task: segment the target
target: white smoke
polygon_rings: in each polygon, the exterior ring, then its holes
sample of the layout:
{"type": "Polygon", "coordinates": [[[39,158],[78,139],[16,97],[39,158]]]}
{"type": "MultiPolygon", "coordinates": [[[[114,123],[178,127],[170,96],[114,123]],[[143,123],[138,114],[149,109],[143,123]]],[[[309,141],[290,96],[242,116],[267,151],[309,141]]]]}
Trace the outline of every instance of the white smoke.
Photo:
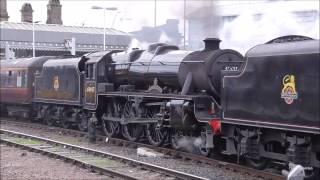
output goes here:
{"type": "MultiPolygon", "coordinates": [[[[220,17],[219,17],[218,13],[219,9],[216,5],[218,1],[212,0],[186,0],[185,2],[186,8],[184,8],[184,1],[181,1],[180,5],[178,5],[172,8],[171,9],[175,15],[175,16],[179,17],[180,21],[180,31],[182,34],[183,30],[183,26],[184,12],[186,12],[187,19],[186,26],[190,25],[190,21],[193,21],[197,23],[197,26],[199,26],[197,30],[196,35],[193,34],[193,36],[196,36],[198,40],[199,38],[199,42],[202,46],[202,40],[209,37],[217,37],[221,23],[220,17]]],[[[186,39],[188,40],[189,27],[186,27],[186,39]]],[[[191,43],[191,42],[187,42],[187,43],[191,43]]]]}
{"type": "MultiPolygon", "coordinates": [[[[144,50],[148,49],[148,46],[151,44],[146,42],[140,41],[138,39],[134,38],[131,40],[131,42],[128,48],[128,51],[132,51],[131,50],[136,48],[144,50]]],[[[162,32],[161,30],[161,34],[158,41],[157,42],[165,43],[170,44],[174,43],[163,30],[162,32]]]]}
{"type": "Polygon", "coordinates": [[[168,43],[169,44],[174,42],[167,36],[167,34],[163,31],[161,31],[161,34],[159,38],[159,42],[164,43],[168,43]]]}
{"type": "Polygon", "coordinates": [[[202,141],[200,137],[192,137],[188,136],[184,136],[182,137],[178,140],[177,145],[178,145],[180,149],[185,151],[194,153],[198,151],[198,147],[202,144],[202,141]]]}
{"type": "Polygon", "coordinates": [[[149,44],[145,42],[142,42],[135,38],[134,37],[131,41],[131,42],[128,48],[128,51],[130,51],[135,48],[141,49],[145,49],[144,50],[148,48],[149,44]]]}
{"type": "Polygon", "coordinates": [[[317,16],[315,22],[309,22],[310,26],[305,25],[305,22],[303,22],[294,14],[292,12],[286,11],[286,6],[285,8],[281,2],[273,4],[272,9],[267,8],[261,15],[257,15],[255,10],[245,12],[229,23],[225,23],[223,27],[219,32],[219,36],[222,41],[221,46],[224,48],[228,48],[237,50],[243,54],[252,47],[258,44],[264,43],[268,41],[281,36],[290,35],[301,35],[309,37],[319,39],[319,16],[317,16]]]}

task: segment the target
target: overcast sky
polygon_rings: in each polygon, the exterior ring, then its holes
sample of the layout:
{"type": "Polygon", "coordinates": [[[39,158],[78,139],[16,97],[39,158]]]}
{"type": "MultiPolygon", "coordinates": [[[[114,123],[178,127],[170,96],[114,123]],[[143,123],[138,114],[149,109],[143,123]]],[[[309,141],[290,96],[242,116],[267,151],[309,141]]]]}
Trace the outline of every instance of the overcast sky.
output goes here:
{"type": "MultiPolygon", "coordinates": [[[[118,11],[106,11],[106,27],[111,27],[114,21],[113,29],[114,28],[128,32],[141,29],[142,26],[154,26],[154,14],[155,0],[93,0],[60,0],[62,7],[62,20],[64,25],[103,27],[103,10],[95,10],[91,9],[92,6],[113,7],[117,7],[118,11]]],[[[20,22],[21,18],[20,9],[25,2],[30,2],[34,11],[33,15],[34,21],[40,21],[45,24],[47,16],[47,8],[48,0],[7,0],[7,6],[9,17],[10,15],[9,21],[14,22],[20,22]]],[[[182,28],[183,14],[183,0],[157,0],[157,25],[164,24],[166,19],[175,18],[180,19],[180,29],[182,28]]],[[[201,0],[193,0],[187,0],[187,13],[193,10],[197,5],[201,4],[201,0]]],[[[237,0],[221,0],[218,4],[227,5],[252,2],[253,1],[237,0]]],[[[319,1],[315,0],[304,0],[303,2],[315,7],[319,10],[319,1]]],[[[202,0],[202,1],[207,3],[211,0],[202,0]]],[[[255,0],[260,2],[263,0],[255,0]]]]}
{"type": "MultiPolygon", "coordinates": [[[[114,19],[114,28],[126,31],[131,31],[140,29],[143,26],[154,26],[154,0],[127,1],[121,0],[116,1],[106,0],[93,0],[89,1],[85,0],[80,1],[78,0],[60,0],[62,7],[62,19],[64,25],[74,25],[81,26],[81,25],[97,27],[103,27],[103,10],[95,10],[91,9],[92,6],[113,7],[117,7],[119,11],[106,11],[106,27],[111,27],[114,19]]],[[[33,15],[34,21],[41,21],[45,23],[47,16],[47,8],[48,0],[7,0],[7,6],[9,17],[10,15],[9,21],[14,22],[20,22],[21,18],[20,9],[25,2],[30,2],[34,11],[33,15]]],[[[169,1],[157,0],[157,9],[158,13],[157,18],[157,24],[165,24],[166,19],[183,17],[179,13],[179,9],[182,8],[183,1],[179,0],[173,1],[169,1]]]]}
{"type": "MultiPolygon", "coordinates": [[[[217,28],[219,33],[214,36],[223,39],[222,47],[234,48],[243,52],[254,45],[265,42],[276,37],[293,34],[308,36],[314,38],[319,39],[319,17],[310,18],[313,20],[306,24],[301,24],[292,12],[303,10],[319,12],[319,0],[292,0],[288,1],[274,0],[267,4],[261,3],[263,0],[254,0],[250,1],[240,0],[222,0],[217,3],[222,6],[214,10],[219,10],[223,9],[223,14],[228,11],[230,13],[239,15],[236,19],[217,28]],[[254,14],[264,13],[264,17],[258,22],[254,20],[254,14]]],[[[154,26],[154,14],[155,0],[119,0],[115,1],[109,0],[60,0],[62,7],[62,20],[64,25],[75,26],[80,26],[103,27],[103,11],[90,9],[92,6],[113,7],[117,7],[118,11],[107,11],[106,16],[106,27],[111,27],[113,20],[115,21],[113,28],[127,32],[139,30],[144,26],[154,26]]],[[[47,8],[48,0],[7,0],[7,6],[10,22],[21,22],[21,16],[20,9],[25,2],[31,3],[34,11],[33,16],[33,21],[40,21],[45,24],[47,17],[47,8]]],[[[157,0],[157,25],[165,24],[166,20],[171,18],[180,19],[179,29],[182,34],[183,30],[183,0],[157,0]]],[[[208,6],[212,0],[191,0],[187,0],[187,14],[194,10],[200,6],[208,6]]],[[[203,11],[196,11],[201,13],[203,11]]],[[[188,34],[188,28],[186,33],[188,34]]]]}

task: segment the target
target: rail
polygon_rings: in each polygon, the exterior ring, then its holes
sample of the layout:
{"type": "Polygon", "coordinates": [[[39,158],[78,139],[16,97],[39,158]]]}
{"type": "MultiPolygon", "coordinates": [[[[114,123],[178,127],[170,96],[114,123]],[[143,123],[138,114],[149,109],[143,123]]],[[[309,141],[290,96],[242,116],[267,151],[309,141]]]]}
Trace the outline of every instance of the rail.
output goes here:
{"type": "MultiPolygon", "coordinates": [[[[208,165],[213,166],[218,166],[225,169],[239,172],[250,175],[250,176],[273,180],[283,180],[287,179],[284,176],[266,171],[254,169],[249,167],[237,164],[210,158],[204,156],[186,152],[176,150],[168,148],[162,147],[156,147],[148,144],[137,142],[133,142],[122,139],[114,138],[109,138],[107,143],[120,146],[133,147],[133,148],[140,147],[146,147],[162,153],[186,160],[189,160],[208,165]]],[[[51,127],[50,130],[57,131],[64,134],[69,134],[73,136],[86,136],[87,133],[75,130],[59,128],[60,127],[51,127]]],[[[40,128],[44,128],[48,129],[49,127],[47,126],[35,123],[30,123],[14,121],[5,121],[11,123],[17,123],[17,125],[27,127],[39,129],[40,128]]],[[[104,141],[106,137],[102,135],[97,135],[99,141],[104,141]]],[[[1,120],[2,123],[5,120],[1,120]]]]}
{"type": "MultiPolygon", "coordinates": [[[[54,146],[48,148],[61,147],[66,148],[66,149],[75,151],[84,152],[88,154],[103,158],[106,158],[116,160],[120,162],[129,164],[147,169],[153,172],[161,172],[162,174],[180,179],[189,179],[200,180],[204,180],[207,178],[200,177],[182,172],[162,167],[147,163],[128,158],[114,154],[100,151],[75,145],[70,144],[49,139],[27,134],[8,130],[0,129],[1,134],[9,135],[10,137],[14,137],[25,138],[40,141],[54,146]]],[[[60,158],[64,159],[71,162],[76,163],[102,173],[109,174],[127,179],[140,179],[142,178],[135,177],[106,168],[92,164],[84,162],[73,157],[61,154],[61,153],[47,151],[48,146],[45,149],[39,148],[36,146],[34,147],[29,144],[26,145],[9,140],[11,139],[1,137],[1,142],[5,142],[5,143],[25,148],[46,154],[60,158]]]]}

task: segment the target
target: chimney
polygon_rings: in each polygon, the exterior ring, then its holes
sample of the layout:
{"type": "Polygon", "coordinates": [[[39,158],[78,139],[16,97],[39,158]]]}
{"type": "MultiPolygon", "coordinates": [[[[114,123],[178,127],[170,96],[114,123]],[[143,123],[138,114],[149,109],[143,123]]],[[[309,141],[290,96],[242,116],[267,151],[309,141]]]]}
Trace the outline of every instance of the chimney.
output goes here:
{"type": "Polygon", "coordinates": [[[33,11],[32,7],[30,3],[24,3],[20,11],[21,11],[21,22],[33,22],[33,11]]]}
{"type": "Polygon", "coordinates": [[[47,6],[47,19],[46,24],[61,24],[62,26],[62,19],[61,15],[62,9],[62,5],[60,4],[60,0],[49,0],[49,2],[47,6]]]}
{"type": "Polygon", "coordinates": [[[205,44],[205,49],[203,50],[209,50],[207,51],[211,50],[215,50],[219,49],[219,45],[221,41],[220,39],[216,38],[207,38],[203,40],[205,44]]]}
{"type": "Polygon", "coordinates": [[[7,0],[0,0],[0,22],[3,21],[8,21],[9,15],[8,17],[7,6],[7,0]]]}

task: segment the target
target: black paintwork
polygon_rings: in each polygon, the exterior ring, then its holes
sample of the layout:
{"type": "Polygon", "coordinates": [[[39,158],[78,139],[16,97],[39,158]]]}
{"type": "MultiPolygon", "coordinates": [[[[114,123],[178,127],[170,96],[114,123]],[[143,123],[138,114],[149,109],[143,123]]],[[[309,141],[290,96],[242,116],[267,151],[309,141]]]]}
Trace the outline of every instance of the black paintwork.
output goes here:
{"type": "Polygon", "coordinates": [[[50,60],[46,62],[43,66],[43,70],[40,76],[36,77],[35,86],[35,101],[52,103],[52,102],[64,104],[82,105],[83,83],[83,74],[84,64],[85,58],[67,58],[65,59],[60,59],[50,60]]]}
{"type": "Polygon", "coordinates": [[[156,78],[158,79],[158,83],[164,86],[168,86],[175,89],[179,89],[181,88],[180,84],[178,80],[178,73],[180,64],[183,59],[186,55],[190,53],[190,51],[184,51],[180,50],[175,46],[171,46],[162,44],[158,44],[155,49],[150,47],[148,51],[142,52],[139,58],[130,64],[128,68],[128,81],[136,85],[140,89],[147,89],[150,85],[154,84],[154,79],[156,78]]]}
{"type": "MultiPolygon", "coordinates": [[[[223,50],[219,49],[219,44],[220,40],[216,39],[205,39],[206,46],[204,50],[196,52],[180,50],[176,46],[172,46],[160,43],[151,45],[147,51],[135,50],[129,53],[123,52],[112,52],[94,53],[87,55],[86,70],[85,91],[98,93],[102,95],[110,92],[107,91],[121,91],[121,87],[128,85],[132,85],[137,93],[143,91],[155,97],[162,98],[158,93],[176,93],[186,95],[197,94],[204,90],[208,95],[215,95],[215,99],[220,97],[221,70],[230,71],[238,71],[242,68],[243,62],[243,56],[234,50],[223,50]],[[94,72],[93,74],[89,76],[90,72],[94,72]],[[90,81],[90,88],[87,83],[90,81]]],[[[88,109],[93,109],[93,104],[97,105],[98,99],[93,94],[85,101],[92,105],[88,109]]],[[[219,99],[215,102],[219,103],[219,99]]]]}
{"type": "Polygon", "coordinates": [[[93,110],[97,108],[98,102],[97,95],[97,91],[98,87],[104,87],[100,85],[105,85],[109,83],[113,83],[114,82],[114,78],[113,73],[114,72],[112,63],[113,63],[111,56],[112,54],[121,52],[121,50],[115,50],[113,51],[94,52],[89,54],[87,54],[82,58],[86,60],[84,64],[85,77],[84,78],[84,108],[93,110]]]}
{"type": "Polygon", "coordinates": [[[221,72],[222,70],[231,71],[239,71],[242,67],[243,62],[243,58],[241,54],[233,50],[209,49],[211,50],[206,49],[202,51],[196,51],[190,54],[185,58],[184,58],[183,62],[180,67],[179,72],[179,82],[185,82],[186,77],[189,72],[193,73],[192,74],[193,80],[192,82],[193,88],[198,94],[200,90],[205,90],[208,94],[213,95],[217,98],[220,97],[221,72]]]}
{"type": "Polygon", "coordinates": [[[196,52],[180,50],[176,47],[163,44],[157,44],[151,45],[148,51],[136,51],[138,55],[133,61],[131,55],[123,53],[113,57],[115,64],[115,72],[114,79],[117,79],[118,84],[126,82],[135,85],[137,90],[145,90],[156,83],[162,88],[166,86],[175,90],[181,91],[185,83],[188,73],[191,72],[192,74],[190,89],[188,94],[197,93],[204,90],[210,94],[215,94],[218,98],[220,94],[221,75],[220,74],[221,70],[233,71],[241,69],[243,61],[242,55],[233,50],[223,50],[219,49],[219,44],[220,40],[216,39],[205,39],[206,47],[203,51],[194,51],[196,52]],[[154,82],[156,78],[158,82],[154,82]]]}
{"type": "Polygon", "coordinates": [[[319,40],[307,40],[305,41],[267,44],[259,45],[251,49],[246,55],[246,65],[244,70],[241,74],[233,76],[226,76],[223,80],[223,96],[222,100],[223,104],[224,117],[223,121],[232,123],[273,128],[287,129],[320,134],[319,101],[319,69],[320,65],[319,52],[319,40]],[[286,75],[293,75],[295,79],[295,87],[297,94],[297,99],[294,99],[291,104],[286,103],[285,99],[280,97],[284,87],[283,80],[286,75]]]}

